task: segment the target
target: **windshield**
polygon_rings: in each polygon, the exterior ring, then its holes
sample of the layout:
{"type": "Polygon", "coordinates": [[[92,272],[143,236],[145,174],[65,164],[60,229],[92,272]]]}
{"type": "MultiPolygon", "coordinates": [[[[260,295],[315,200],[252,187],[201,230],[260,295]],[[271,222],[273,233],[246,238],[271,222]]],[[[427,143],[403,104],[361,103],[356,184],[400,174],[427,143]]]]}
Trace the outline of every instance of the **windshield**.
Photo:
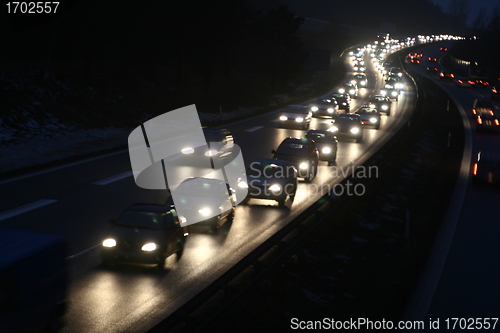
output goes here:
{"type": "Polygon", "coordinates": [[[316,142],[327,142],[331,141],[331,137],[328,136],[324,133],[320,133],[316,132],[314,133],[310,133],[305,136],[315,141],[316,142]]]}
{"type": "Polygon", "coordinates": [[[278,154],[297,155],[307,155],[308,153],[308,146],[297,142],[283,142],[278,148],[277,152],[278,154]]]}
{"type": "Polygon", "coordinates": [[[127,211],[121,215],[117,222],[118,225],[126,226],[131,227],[153,229],[164,229],[164,224],[162,221],[161,215],[157,213],[146,212],[134,211],[127,211]]]}

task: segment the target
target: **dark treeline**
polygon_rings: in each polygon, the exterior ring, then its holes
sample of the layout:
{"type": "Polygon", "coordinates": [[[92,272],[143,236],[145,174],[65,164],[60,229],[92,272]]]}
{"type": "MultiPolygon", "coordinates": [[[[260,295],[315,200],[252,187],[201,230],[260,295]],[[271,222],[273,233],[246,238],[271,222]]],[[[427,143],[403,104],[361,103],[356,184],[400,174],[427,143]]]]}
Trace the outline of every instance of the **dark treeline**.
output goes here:
{"type": "MultiPolygon", "coordinates": [[[[74,96],[66,92],[59,96],[58,105],[72,103],[76,112],[92,113],[92,121],[102,118],[119,119],[125,117],[123,105],[130,108],[131,104],[151,115],[160,114],[174,108],[196,103],[200,111],[219,111],[219,106],[226,110],[239,106],[265,105],[273,94],[289,92],[314,73],[301,70],[307,56],[296,33],[304,20],[281,5],[266,11],[250,8],[244,0],[187,1],[179,0],[144,2],[90,0],[79,2],[58,18],[39,25],[19,29],[19,24],[12,25],[10,30],[0,35],[4,51],[0,55],[1,72],[3,77],[25,82],[24,90],[32,90],[33,85],[53,85],[49,89],[58,88],[49,79],[65,81],[74,96]],[[105,93],[110,100],[100,106],[92,101],[103,98],[105,93]],[[18,78],[24,72],[25,78],[18,78]]],[[[28,91],[20,92],[24,85],[10,86],[7,96],[18,93],[26,104],[29,98],[22,98],[28,91]]],[[[14,102],[10,106],[15,109],[14,102]]]]}
{"type": "MultiPolygon", "coordinates": [[[[381,0],[377,1],[369,0],[346,1],[342,0],[274,0],[288,6],[299,15],[345,24],[355,25],[380,31],[385,26],[394,27],[394,31],[386,31],[398,36],[425,34],[463,34],[467,31],[465,20],[433,3],[429,0],[381,0]]],[[[267,1],[261,0],[250,0],[261,4],[267,1]]]]}

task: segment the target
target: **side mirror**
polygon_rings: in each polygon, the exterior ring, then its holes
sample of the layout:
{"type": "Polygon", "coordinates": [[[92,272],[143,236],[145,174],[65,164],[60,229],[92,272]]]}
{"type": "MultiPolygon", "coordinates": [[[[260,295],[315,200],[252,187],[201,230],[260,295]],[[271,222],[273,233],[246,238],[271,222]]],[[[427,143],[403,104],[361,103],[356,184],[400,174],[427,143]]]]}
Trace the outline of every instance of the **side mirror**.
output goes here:
{"type": "Polygon", "coordinates": [[[276,154],[276,150],[271,150],[271,153],[276,154]]]}

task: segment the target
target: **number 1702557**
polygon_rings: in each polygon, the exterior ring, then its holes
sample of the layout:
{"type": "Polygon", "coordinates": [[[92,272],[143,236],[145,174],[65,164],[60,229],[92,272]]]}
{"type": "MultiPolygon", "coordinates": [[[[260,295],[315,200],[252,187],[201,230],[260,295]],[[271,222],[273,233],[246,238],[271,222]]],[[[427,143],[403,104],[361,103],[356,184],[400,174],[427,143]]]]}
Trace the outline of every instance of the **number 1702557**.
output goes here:
{"type": "Polygon", "coordinates": [[[6,7],[7,5],[7,10],[8,14],[15,14],[19,13],[26,14],[39,14],[46,13],[44,14],[56,13],[60,2],[47,2],[43,1],[41,2],[7,2],[6,7]]]}

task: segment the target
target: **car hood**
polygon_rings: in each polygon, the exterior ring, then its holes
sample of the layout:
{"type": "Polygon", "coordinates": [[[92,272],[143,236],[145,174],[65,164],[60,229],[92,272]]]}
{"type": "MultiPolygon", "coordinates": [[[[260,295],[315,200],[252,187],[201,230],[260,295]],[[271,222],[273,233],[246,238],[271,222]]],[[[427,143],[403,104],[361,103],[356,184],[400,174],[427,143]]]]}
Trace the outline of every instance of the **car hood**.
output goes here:
{"type": "Polygon", "coordinates": [[[280,114],[283,115],[289,118],[293,118],[294,119],[300,117],[305,118],[307,115],[307,113],[305,113],[301,114],[303,113],[298,114],[300,113],[283,112],[280,114]]]}
{"type": "Polygon", "coordinates": [[[106,238],[113,238],[118,241],[124,242],[137,243],[144,244],[150,242],[157,242],[161,240],[165,237],[166,231],[164,230],[158,230],[129,227],[122,226],[118,225],[114,225],[108,232],[106,238]]]}
{"type": "Polygon", "coordinates": [[[273,158],[286,160],[295,165],[305,162],[309,160],[309,158],[308,156],[300,155],[294,155],[282,154],[276,153],[273,158]]]}

